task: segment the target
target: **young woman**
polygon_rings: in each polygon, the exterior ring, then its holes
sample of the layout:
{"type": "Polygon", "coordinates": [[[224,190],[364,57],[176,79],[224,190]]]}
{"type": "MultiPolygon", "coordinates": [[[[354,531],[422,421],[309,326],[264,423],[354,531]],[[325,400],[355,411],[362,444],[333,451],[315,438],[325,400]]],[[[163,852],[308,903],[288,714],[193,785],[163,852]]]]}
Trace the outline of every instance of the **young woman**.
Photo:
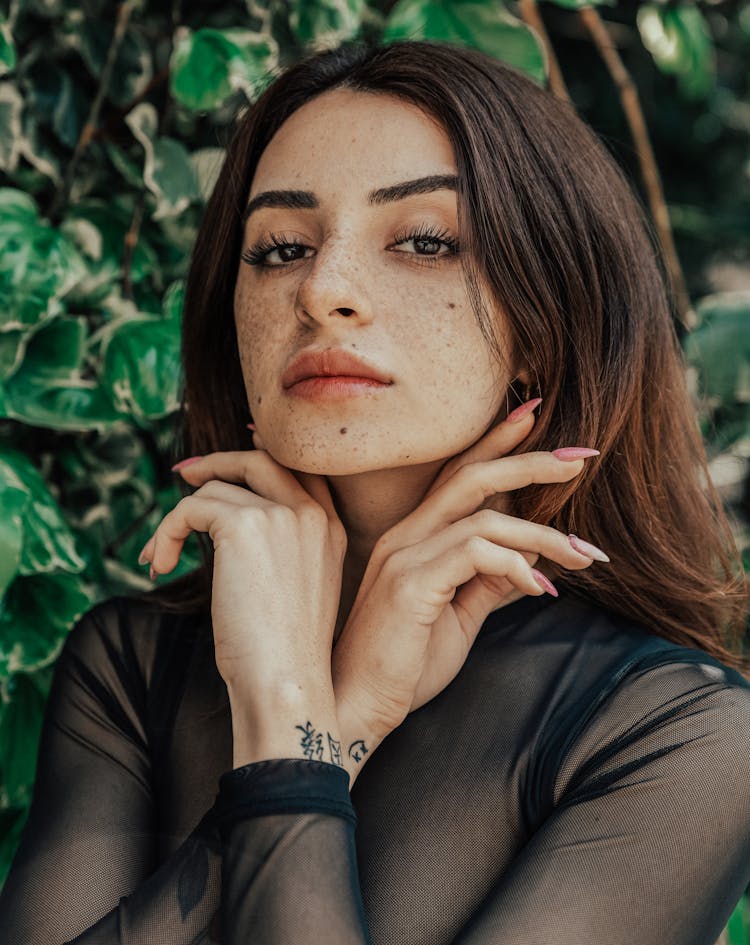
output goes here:
{"type": "Polygon", "coordinates": [[[408,41],[380,48],[352,46],[316,55],[277,78],[240,120],[193,252],[184,313],[184,461],[178,470],[193,490],[163,519],[141,556],[159,574],[173,571],[187,535],[197,532],[207,555],[204,568],[141,600],[118,597],[97,605],[72,629],[55,669],[29,819],[0,901],[3,943],[324,943],[328,945],[712,945],[750,880],[750,691],[739,646],[748,599],[731,533],[710,481],[657,259],[639,204],[613,161],[572,109],[514,70],[471,50],[408,41]]]}

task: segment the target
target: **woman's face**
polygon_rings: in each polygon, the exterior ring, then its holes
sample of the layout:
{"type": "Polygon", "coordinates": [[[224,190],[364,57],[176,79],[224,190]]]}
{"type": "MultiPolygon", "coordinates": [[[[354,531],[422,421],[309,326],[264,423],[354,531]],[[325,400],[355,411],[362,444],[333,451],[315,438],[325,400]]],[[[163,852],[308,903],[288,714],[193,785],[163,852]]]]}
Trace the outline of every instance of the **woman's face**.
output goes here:
{"type": "Polygon", "coordinates": [[[296,206],[272,206],[285,201],[266,197],[246,221],[234,301],[234,315],[249,407],[264,446],[283,466],[305,472],[340,475],[425,463],[454,456],[479,439],[499,412],[509,379],[486,343],[473,314],[453,244],[457,239],[457,195],[448,185],[405,196],[387,193],[368,200],[368,193],[428,177],[457,175],[451,142],[444,131],[421,110],[394,97],[338,89],[323,94],[296,111],[277,132],[262,155],[251,186],[249,202],[264,192],[297,191],[296,206]],[[302,396],[303,387],[284,389],[281,376],[297,354],[306,349],[341,349],[375,364],[391,381],[389,385],[360,386],[346,393],[302,396]]]}

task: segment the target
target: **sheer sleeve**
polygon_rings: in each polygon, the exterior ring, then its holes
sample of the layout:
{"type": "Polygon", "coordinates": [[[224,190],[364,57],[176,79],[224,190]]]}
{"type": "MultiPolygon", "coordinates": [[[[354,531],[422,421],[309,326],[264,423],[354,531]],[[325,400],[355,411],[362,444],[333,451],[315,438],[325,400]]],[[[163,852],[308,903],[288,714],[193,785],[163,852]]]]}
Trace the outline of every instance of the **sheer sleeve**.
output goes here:
{"type": "Polygon", "coordinates": [[[725,671],[706,663],[672,664],[650,667],[623,681],[573,741],[557,780],[551,813],[495,884],[490,895],[456,939],[455,945],[682,945],[714,945],[750,879],[750,688],[732,671],[738,683],[727,682],[725,671]]]}
{"type": "Polygon", "coordinates": [[[98,606],[83,617],[70,633],[56,664],[41,736],[35,784],[28,819],[0,898],[0,945],[187,945],[297,941],[304,931],[332,945],[367,941],[358,880],[354,838],[355,813],[349,797],[347,772],[333,765],[300,759],[266,760],[223,773],[214,805],[169,859],[157,866],[155,806],[149,748],[141,711],[146,689],[118,626],[115,608],[98,606]]]}

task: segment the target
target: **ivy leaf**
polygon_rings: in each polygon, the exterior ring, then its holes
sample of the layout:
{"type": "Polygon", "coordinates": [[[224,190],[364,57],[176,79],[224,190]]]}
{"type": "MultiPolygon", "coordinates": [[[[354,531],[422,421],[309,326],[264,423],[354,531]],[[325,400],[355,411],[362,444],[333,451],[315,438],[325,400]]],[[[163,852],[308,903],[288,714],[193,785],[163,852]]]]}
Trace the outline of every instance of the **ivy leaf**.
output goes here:
{"type": "Polygon", "coordinates": [[[158,120],[156,109],[150,104],[144,102],[132,109],[125,119],[132,132],[145,151],[144,182],[157,199],[157,206],[153,216],[155,220],[176,216],[188,207],[191,201],[200,198],[198,179],[187,151],[181,143],[171,138],[157,136],[158,120]]]}
{"type": "Polygon", "coordinates": [[[0,614],[0,677],[19,672],[30,673],[47,667],[58,658],[70,627],[93,605],[93,595],[80,578],[63,573],[39,575],[16,579],[6,594],[0,614]]]}
{"type": "Polygon", "coordinates": [[[194,32],[182,26],[175,34],[173,51],[170,63],[170,87],[173,97],[193,111],[208,111],[222,105],[236,90],[241,89],[251,101],[267,83],[278,63],[278,47],[271,36],[238,29],[201,29],[194,32]]]}
{"type": "Polygon", "coordinates": [[[60,300],[86,275],[86,266],[76,248],[65,235],[37,219],[13,217],[0,219],[0,331],[24,328],[61,312],[60,300]]]}
{"type": "MultiPolygon", "coordinates": [[[[127,106],[146,89],[153,76],[153,63],[151,51],[147,39],[139,32],[130,27],[125,33],[116,55],[111,81],[107,91],[107,99],[121,107],[127,106]]],[[[114,28],[114,18],[99,18],[87,16],[81,8],[67,10],[64,25],[59,32],[68,47],[76,50],[84,61],[94,79],[100,79],[112,40],[114,28]]]]}
{"type": "Polygon", "coordinates": [[[289,16],[289,26],[297,41],[314,49],[328,48],[347,40],[355,38],[359,33],[366,4],[363,0],[293,0],[289,16]]]}
{"type": "Polygon", "coordinates": [[[657,66],[665,73],[676,75],[680,90],[689,99],[703,99],[715,85],[716,73],[714,48],[709,28],[700,10],[694,4],[664,7],[654,4],[643,4],[637,11],[637,25],[644,44],[651,53],[657,66]]]}
{"type": "Polygon", "coordinates": [[[16,54],[9,24],[0,15],[0,76],[13,70],[16,64],[16,54]]]}
{"type": "Polygon", "coordinates": [[[146,318],[133,318],[112,327],[103,346],[103,381],[117,410],[141,420],[149,420],[166,416],[179,408],[180,398],[179,384],[181,372],[179,323],[174,319],[146,318]]]}
{"type": "Polygon", "coordinates": [[[79,431],[92,430],[104,431],[117,421],[124,419],[113,407],[105,391],[97,381],[78,378],[65,381],[53,380],[40,383],[39,379],[25,373],[21,367],[0,390],[0,415],[32,425],[48,427],[59,430],[79,431]]]}
{"type": "Polygon", "coordinates": [[[57,503],[40,473],[31,461],[20,451],[3,446],[0,450],[0,488],[18,491],[26,494],[27,500],[22,512],[23,544],[18,570],[20,576],[57,572],[80,573],[85,567],[85,563],[76,550],[74,537],[57,503]]]}
{"type": "Polygon", "coordinates": [[[84,355],[87,330],[86,319],[82,317],[69,317],[61,316],[44,323],[33,335],[27,346],[22,369],[41,383],[49,379],[66,380],[76,376],[82,364],[84,355]]]}
{"type": "Polygon", "coordinates": [[[12,697],[10,702],[0,706],[0,756],[3,760],[0,802],[4,807],[28,802],[29,798],[29,789],[34,780],[38,751],[38,745],[44,714],[45,699],[28,674],[18,673],[11,677],[12,697]]]}
{"type": "Polygon", "coordinates": [[[697,369],[700,395],[708,400],[714,406],[730,404],[738,400],[750,401],[750,396],[747,391],[747,380],[750,370],[750,292],[721,292],[704,297],[696,307],[699,324],[685,339],[684,346],[686,361],[697,369]]]}
{"type": "Polygon", "coordinates": [[[499,2],[490,4],[473,0],[399,0],[388,17],[383,36],[383,42],[407,39],[422,39],[445,42],[477,49],[505,62],[529,75],[540,84],[545,83],[546,73],[543,45],[534,32],[507,11],[499,2]]]}

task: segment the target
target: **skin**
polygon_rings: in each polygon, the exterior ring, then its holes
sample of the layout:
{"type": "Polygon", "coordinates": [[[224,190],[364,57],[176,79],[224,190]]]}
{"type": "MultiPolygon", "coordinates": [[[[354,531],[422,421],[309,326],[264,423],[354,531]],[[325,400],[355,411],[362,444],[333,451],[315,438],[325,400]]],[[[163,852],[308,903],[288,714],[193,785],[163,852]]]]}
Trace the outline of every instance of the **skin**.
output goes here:
{"type": "Polygon", "coordinates": [[[421,110],[394,97],[339,89],[325,93],[295,112],[277,132],[262,155],[251,186],[249,200],[265,190],[312,190],[320,206],[311,209],[261,208],[250,215],[245,226],[243,251],[274,234],[298,247],[290,251],[274,249],[265,258],[266,267],[240,262],[234,297],[234,318],[249,407],[263,448],[288,469],[325,475],[348,538],[337,632],[346,618],[376,540],[417,506],[447,460],[474,444],[507,409],[509,381],[526,375],[517,365],[500,364],[482,335],[471,308],[459,256],[431,238],[395,243],[398,237],[429,226],[458,239],[456,193],[448,188],[378,205],[368,205],[367,192],[429,175],[458,173],[451,143],[443,128],[421,110]],[[282,389],[281,376],[293,355],[308,347],[343,347],[378,364],[393,380],[391,386],[331,403],[298,399],[282,389]]]}

